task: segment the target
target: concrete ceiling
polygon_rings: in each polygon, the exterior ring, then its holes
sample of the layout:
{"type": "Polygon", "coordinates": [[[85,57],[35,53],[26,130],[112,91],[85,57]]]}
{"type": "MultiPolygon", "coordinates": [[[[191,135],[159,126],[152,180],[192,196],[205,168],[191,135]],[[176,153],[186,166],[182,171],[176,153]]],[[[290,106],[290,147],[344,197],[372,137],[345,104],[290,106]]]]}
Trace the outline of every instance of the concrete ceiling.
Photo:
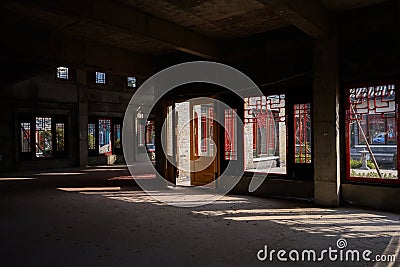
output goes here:
{"type": "Polygon", "coordinates": [[[97,43],[130,51],[153,55],[165,55],[177,50],[206,58],[217,59],[220,54],[218,42],[225,39],[235,39],[290,26],[295,26],[313,38],[317,38],[329,34],[329,22],[327,18],[329,12],[340,12],[383,2],[384,0],[266,0],[118,0],[100,0],[95,2],[88,0],[55,1],[51,0],[28,1],[24,0],[2,0],[0,4],[0,29],[19,31],[38,31],[52,36],[59,36],[97,43]]]}
{"type": "Polygon", "coordinates": [[[206,36],[219,39],[230,38],[237,38],[284,27],[289,26],[290,24],[261,2],[254,0],[209,0],[205,1],[195,0],[187,0],[183,1],[175,0],[120,0],[124,3],[132,7],[192,30],[206,36]]]}
{"type": "Polygon", "coordinates": [[[1,20],[3,27],[12,25],[15,29],[28,30],[33,30],[54,35],[63,35],[74,38],[100,43],[102,44],[148,54],[158,55],[170,52],[174,49],[172,46],[159,40],[152,40],[136,33],[125,30],[103,22],[86,19],[78,15],[69,13],[65,13],[61,10],[47,8],[46,5],[42,7],[38,5],[28,4],[24,5],[14,1],[1,9],[1,20]]]}
{"type": "Polygon", "coordinates": [[[373,5],[381,3],[386,1],[388,0],[321,0],[321,4],[326,8],[332,11],[341,12],[354,9],[373,5]]]}
{"type": "Polygon", "coordinates": [[[238,38],[285,27],[292,25],[291,21],[287,19],[279,13],[286,10],[279,10],[283,4],[291,5],[298,2],[307,6],[316,5],[320,6],[332,12],[340,12],[376,4],[386,1],[387,0],[316,0],[296,1],[254,0],[183,0],[118,0],[131,7],[153,15],[212,38],[221,39],[231,39],[238,38]]]}

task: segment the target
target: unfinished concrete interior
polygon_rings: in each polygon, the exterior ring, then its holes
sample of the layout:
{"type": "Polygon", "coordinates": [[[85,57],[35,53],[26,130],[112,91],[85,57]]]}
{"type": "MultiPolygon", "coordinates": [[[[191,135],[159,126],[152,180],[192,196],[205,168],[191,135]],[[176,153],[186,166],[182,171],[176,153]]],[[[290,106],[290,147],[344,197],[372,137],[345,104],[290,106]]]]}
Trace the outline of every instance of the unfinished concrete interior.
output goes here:
{"type": "MultiPolygon", "coordinates": [[[[82,265],[238,265],[264,263],[257,258],[257,252],[265,246],[275,249],[314,249],[319,251],[331,246],[337,248],[337,239],[347,240],[349,249],[373,250],[374,255],[398,255],[400,250],[399,116],[400,60],[400,0],[222,0],[186,1],[164,0],[41,1],[5,0],[0,3],[2,38],[0,45],[1,63],[0,163],[1,259],[5,266],[82,265]],[[179,86],[162,95],[163,83],[153,83],[138,106],[129,105],[132,98],[152,75],[177,64],[196,62],[215,62],[235,68],[251,79],[261,91],[258,95],[246,87],[237,89],[241,96],[221,85],[196,81],[179,86]],[[235,181],[229,194],[210,204],[199,206],[201,200],[193,198],[179,200],[196,207],[173,207],[149,196],[138,185],[163,177],[169,193],[158,193],[168,199],[200,186],[217,193],[225,188],[218,178],[227,171],[235,181]]],[[[399,266],[399,260],[382,262],[360,260],[357,266],[399,266]]],[[[355,262],[331,261],[325,257],[324,265],[355,266],[355,262]]],[[[315,263],[300,260],[292,264],[308,266],[315,263]]],[[[270,265],[286,264],[276,258],[270,265]]],[[[211,76],[221,78],[227,73],[221,72],[211,76]]]]}

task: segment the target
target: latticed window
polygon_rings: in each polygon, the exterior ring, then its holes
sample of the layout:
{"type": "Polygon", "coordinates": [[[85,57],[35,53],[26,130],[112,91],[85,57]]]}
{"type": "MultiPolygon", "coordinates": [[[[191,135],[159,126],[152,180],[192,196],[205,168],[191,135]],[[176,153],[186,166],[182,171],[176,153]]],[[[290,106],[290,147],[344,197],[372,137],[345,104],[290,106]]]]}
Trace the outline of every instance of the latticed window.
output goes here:
{"type": "Polygon", "coordinates": [[[20,124],[21,134],[20,132],[21,138],[21,152],[27,153],[25,152],[31,152],[31,136],[30,138],[31,124],[28,122],[23,122],[20,124]]]}
{"type": "Polygon", "coordinates": [[[49,117],[36,117],[36,129],[35,134],[36,140],[36,157],[41,158],[51,157],[53,152],[52,149],[53,140],[52,137],[52,133],[51,129],[52,119],[49,117]]]}
{"type": "Polygon", "coordinates": [[[397,168],[398,164],[398,141],[396,107],[396,84],[392,83],[385,83],[381,84],[372,84],[368,85],[347,87],[346,135],[348,176],[350,180],[356,180],[379,181],[387,183],[398,183],[398,172],[397,168]]]}
{"type": "Polygon", "coordinates": [[[121,119],[117,118],[89,118],[89,121],[87,131],[88,151],[89,156],[94,156],[116,154],[120,154],[122,151],[122,124],[121,119]]]}
{"type": "Polygon", "coordinates": [[[19,148],[21,159],[32,159],[36,158],[41,159],[63,157],[67,156],[66,149],[67,145],[66,140],[67,133],[66,132],[66,118],[62,116],[40,116],[21,114],[20,123],[20,130],[18,139],[19,141],[19,148]]]}
{"type": "Polygon", "coordinates": [[[311,120],[310,103],[305,104],[294,104],[294,116],[295,138],[294,142],[295,144],[295,163],[311,163],[311,120]]]}
{"type": "Polygon", "coordinates": [[[225,152],[224,150],[225,156],[225,160],[237,160],[237,119],[236,110],[234,109],[227,109],[226,108],[224,117],[225,137],[225,152]]]}
{"type": "Polygon", "coordinates": [[[285,94],[280,95],[260,96],[245,98],[244,130],[245,144],[245,169],[249,171],[268,172],[286,174],[286,148],[287,138],[285,102],[285,94]]]}
{"type": "Polygon", "coordinates": [[[99,154],[103,154],[111,152],[111,120],[109,119],[99,119],[99,154]]]}

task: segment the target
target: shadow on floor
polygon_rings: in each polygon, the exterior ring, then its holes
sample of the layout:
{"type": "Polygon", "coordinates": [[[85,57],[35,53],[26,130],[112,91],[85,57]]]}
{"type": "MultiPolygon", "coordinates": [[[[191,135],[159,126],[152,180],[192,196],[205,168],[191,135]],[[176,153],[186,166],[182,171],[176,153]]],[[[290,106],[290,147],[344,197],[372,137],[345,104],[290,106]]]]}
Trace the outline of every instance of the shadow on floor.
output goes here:
{"type": "MultiPolygon", "coordinates": [[[[185,265],[196,266],[255,265],[259,264],[309,266],[322,264],[326,266],[399,266],[399,262],[345,261],[332,261],[326,257],[321,261],[301,260],[294,262],[281,262],[276,257],[261,263],[257,258],[257,252],[267,246],[269,250],[315,250],[317,254],[330,247],[338,251],[338,239],[345,239],[347,246],[341,250],[372,250],[371,258],[381,254],[398,256],[400,248],[400,214],[351,208],[317,208],[308,202],[235,195],[226,196],[208,205],[192,208],[183,208],[165,205],[141,191],[129,174],[125,166],[101,166],[84,169],[75,168],[45,172],[30,172],[0,175],[0,209],[1,213],[0,228],[0,254],[3,266],[160,266],[185,265]]],[[[161,197],[175,198],[180,201],[195,201],[194,199],[182,198],[179,190],[153,192],[161,197]]],[[[138,166],[136,175],[141,179],[148,179],[149,174],[145,166],[138,166]]]]}

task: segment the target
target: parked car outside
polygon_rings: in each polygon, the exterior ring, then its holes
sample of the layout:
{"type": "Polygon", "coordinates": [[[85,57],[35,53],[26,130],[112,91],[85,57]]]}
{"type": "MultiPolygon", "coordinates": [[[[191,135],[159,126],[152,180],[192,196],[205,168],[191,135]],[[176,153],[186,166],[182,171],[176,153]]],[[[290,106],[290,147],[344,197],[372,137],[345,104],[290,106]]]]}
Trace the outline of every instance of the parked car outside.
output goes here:
{"type": "Polygon", "coordinates": [[[380,133],[378,134],[372,139],[373,143],[380,144],[384,144],[385,142],[385,133],[380,133]]]}

